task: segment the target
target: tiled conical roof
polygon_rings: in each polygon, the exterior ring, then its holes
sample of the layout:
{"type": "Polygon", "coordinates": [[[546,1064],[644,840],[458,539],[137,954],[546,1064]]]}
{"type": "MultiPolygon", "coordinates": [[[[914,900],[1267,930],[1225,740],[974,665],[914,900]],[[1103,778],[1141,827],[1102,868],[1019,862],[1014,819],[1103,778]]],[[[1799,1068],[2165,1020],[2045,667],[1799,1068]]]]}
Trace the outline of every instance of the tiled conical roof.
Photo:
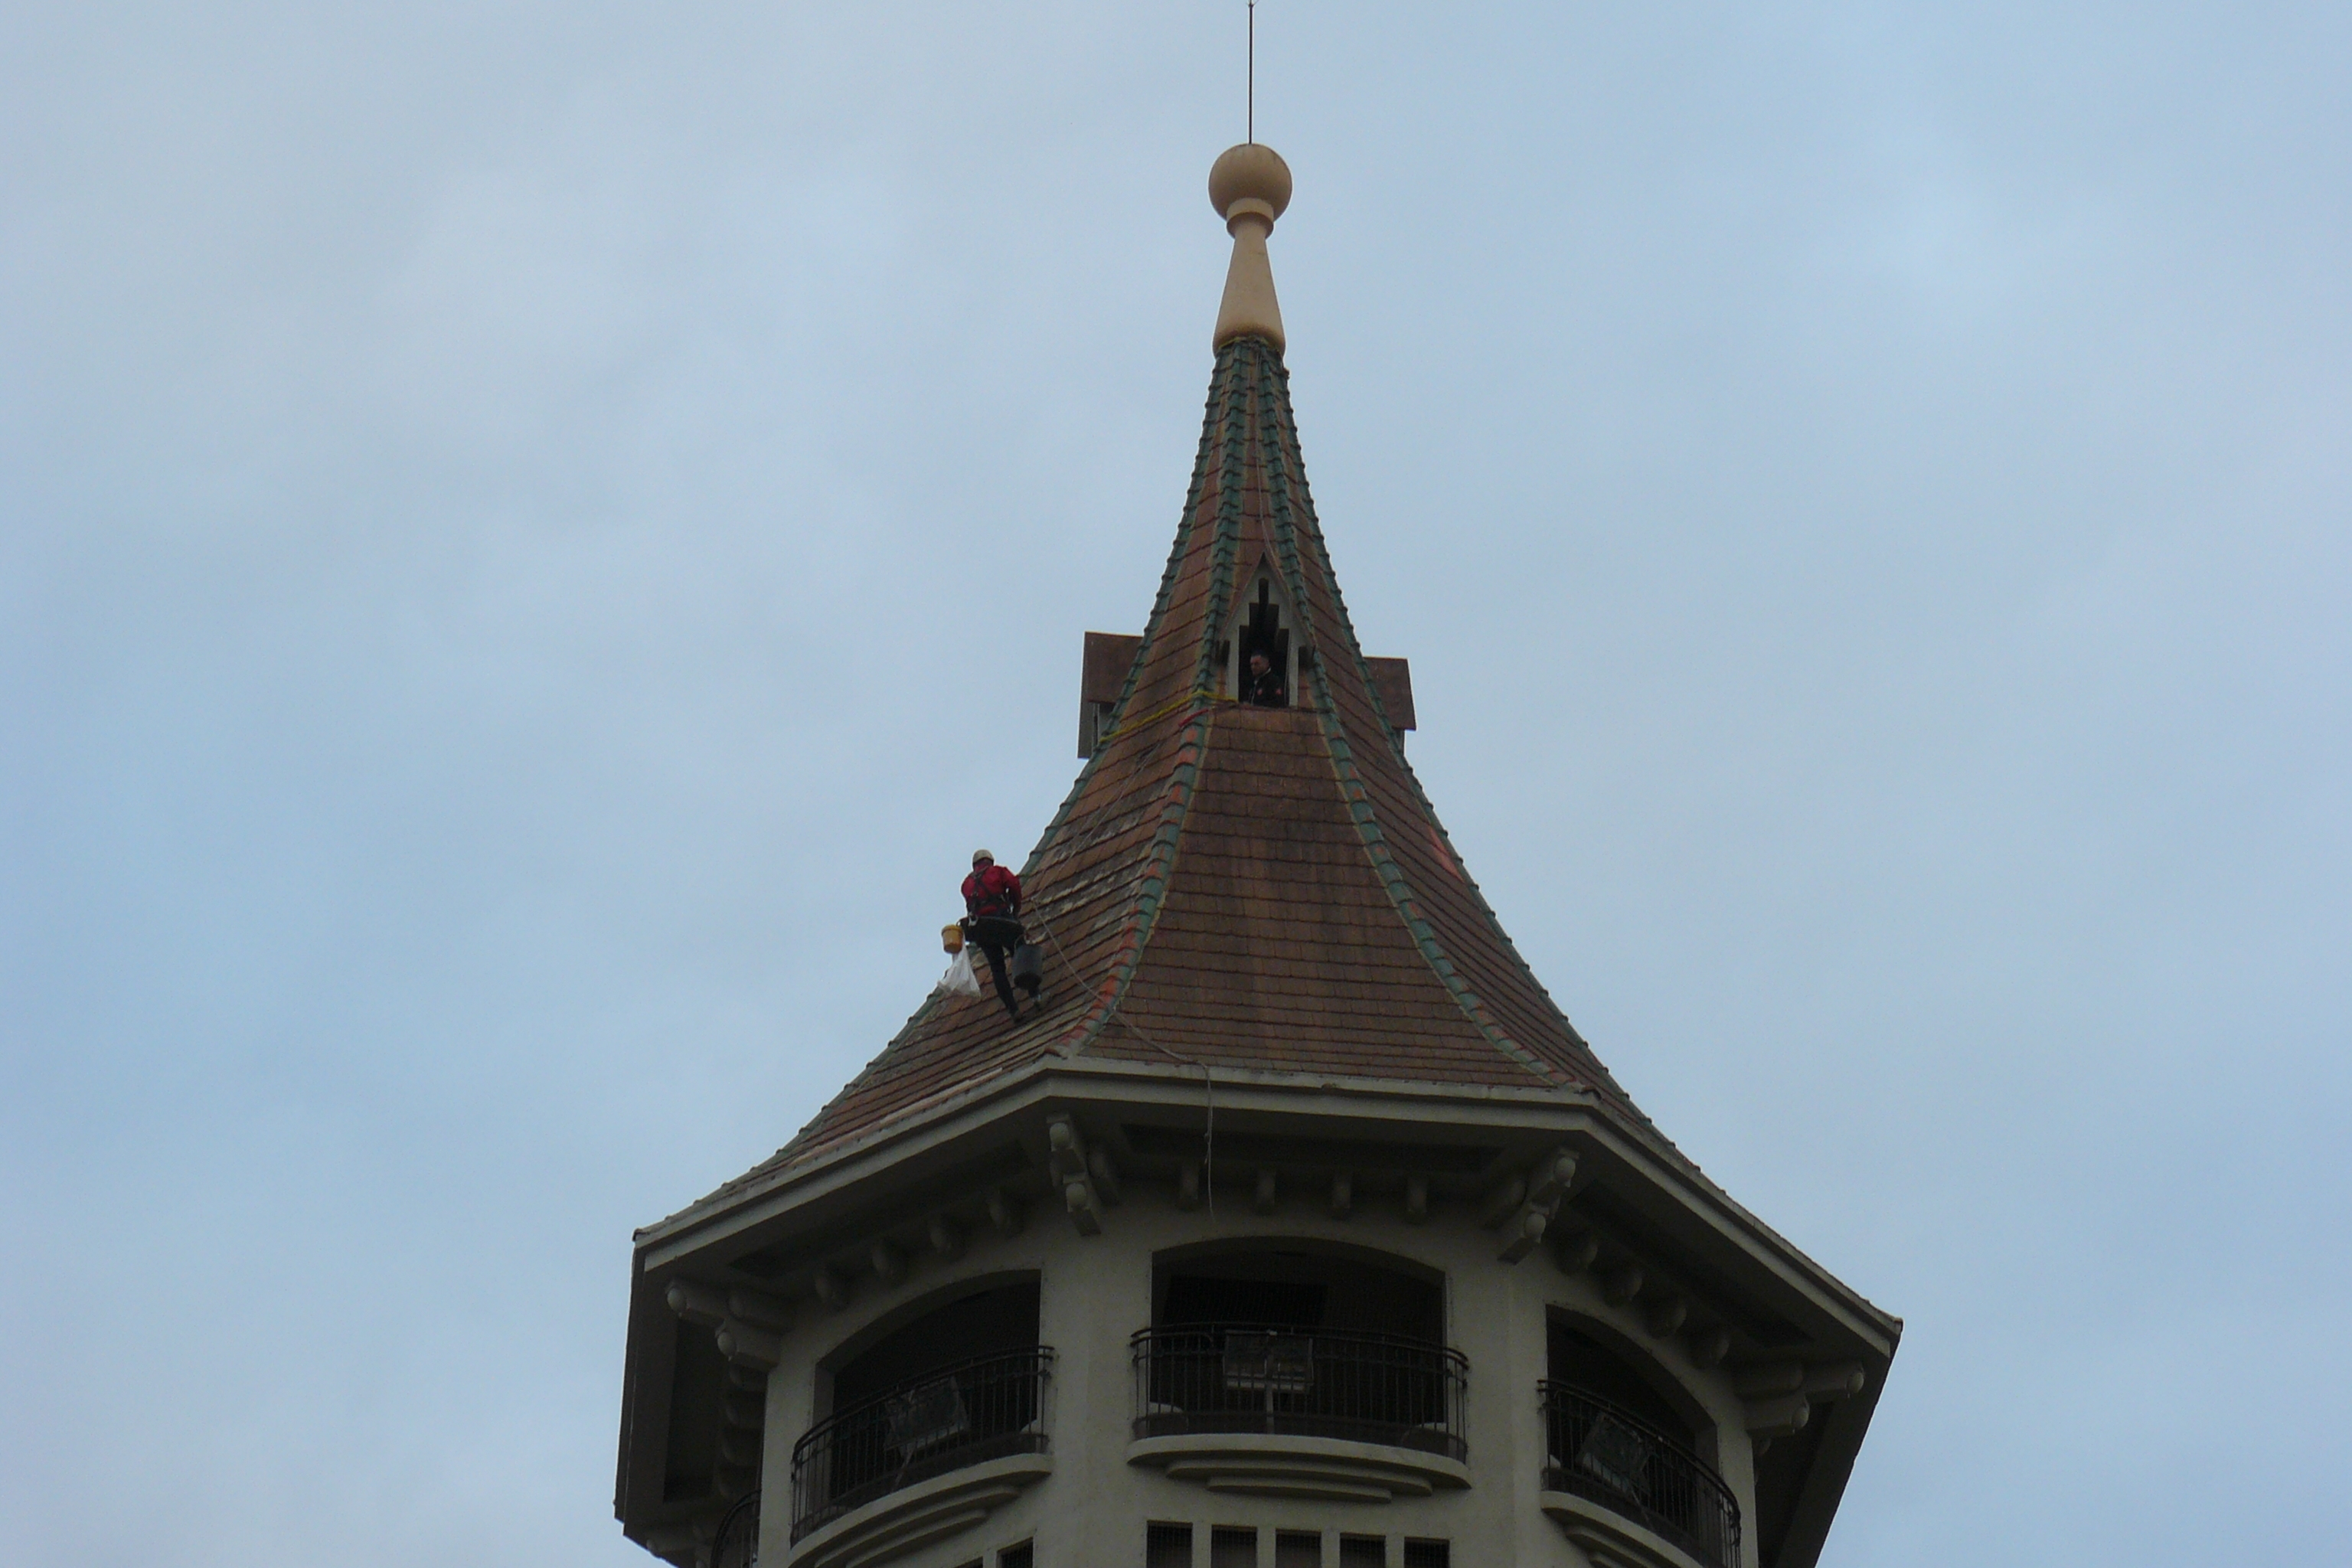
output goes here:
{"type": "Polygon", "coordinates": [[[1345,610],[1305,478],[1281,349],[1255,333],[1219,347],[1191,490],[1148,627],[1105,737],[1023,869],[1031,936],[1044,949],[1048,1009],[1014,1026],[993,996],[932,995],[882,1053],[754,1178],[806,1160],[1049,1058],[1096,1056],[1136,1062],[1444,1083],[1581,1089],[1655,1137],[1536,980],[1468,877],[1406,761],[1345,610]],[[1301,664],[1295,707],[1248,707],[1219,694],[1245,595],[1263,571],[1279,584],[1301,664]]]}
{"type": "MultiPolygon", "coordinates": [[[[1683,1339],[1672,1377],[1707,1405],[1701,1430],[1772,1439],[1762,1463],[1729,1472],[1765,1560],[1810,1568],[1835,1509],[1903,1326],[1824,1272],[1712,1184],[1638,1112],[1534,978],[1466,873],[1405,758],[1393,662],[1366,660],[1349,619],[1304,476],[1266,240],[1292,192],[1283,161],[1252,142],[1218,159],[1210,193],[1235,243],[1213,338],[1215,360],[1198,457],[1163,578],[1141,637],[1087,637],[1087,765],[1021,871],[1050,1005],[1013,1022],[992,995],[932,994],[868,1067],[772,1159],[636,1237],[616,1509],[629,1535],[684,1562],[763,1467],[772,1499],[782,1454],[740,1468],[741,1395],[784,1372],[785,1408],[815,1416],[808,1370],[988,1280],[1093,1258],[1165,1257],[1166,1215],[1115,1247],[977,1257],[898,1293],[918,1252],[953,1265],[981,1226],[1009,1238],[1041,1190],[1061,1198],[1079,1236],[1104,1237],[1121,1184],[1167,1181],[1179,1209],[1210,1203],[1202,1236],[1314,1245],[1278,1203],[1328,1184],[1330,1219],[1348,1219],[1360,1192],[1398,1195],[1406,1223],[1427,1221],[1433,1199],[1480,1213],[1500,1264],[1520,1263],[1559,1221],[1556,1275],[1445,1274],[1509,1376],[1557,1310],[1620,1339],[1683,1339]],[[869,1269],[881,1287],[794,1350],[781,1335],[803,1298],[840,1314],[869,1269]],[[1251,1191],[1251,1218],[1216,1215],[1218,1126],[1251,1191]],[[1280,676],[1244,682],[1252,652],[1276,659],[1280,676]],[[709,1490],[682,1482],[681,1455],[708,1468],[709,1490]],[[1190,1104],[1199,1090],[1201,1160],[1190,1160],[1190,1104]]],[[[901,1540],[910,1510],[979,1495],[874,1502],[824,1526],[823,1553],[901,1540]]],[[[1578,1542],[1630,1539],[1582,1514],[1561,1521],[1578,1542]]],[[[1531,1463],[1513,1438],[1483,1463],[1531,1463]]],[[[1104,1351],[1126,1321],[1087,1330],[1104,1351]]],[[[1082,1313],[1123,1292],[1071,1297],[1082,1313]]]]}

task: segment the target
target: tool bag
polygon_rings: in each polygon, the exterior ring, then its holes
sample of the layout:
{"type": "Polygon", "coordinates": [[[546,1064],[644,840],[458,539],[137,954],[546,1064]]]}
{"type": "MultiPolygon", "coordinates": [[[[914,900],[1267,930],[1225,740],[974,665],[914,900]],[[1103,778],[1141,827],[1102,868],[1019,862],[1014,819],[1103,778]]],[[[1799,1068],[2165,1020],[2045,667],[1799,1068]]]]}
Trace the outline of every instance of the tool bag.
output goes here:
{"type": "Polygon", "coordinates": [[[956,994],[976,996],[982,993],[982,984],[974,971],[971,949],[967,947],[958,952],[936,989],[956,994]]]}

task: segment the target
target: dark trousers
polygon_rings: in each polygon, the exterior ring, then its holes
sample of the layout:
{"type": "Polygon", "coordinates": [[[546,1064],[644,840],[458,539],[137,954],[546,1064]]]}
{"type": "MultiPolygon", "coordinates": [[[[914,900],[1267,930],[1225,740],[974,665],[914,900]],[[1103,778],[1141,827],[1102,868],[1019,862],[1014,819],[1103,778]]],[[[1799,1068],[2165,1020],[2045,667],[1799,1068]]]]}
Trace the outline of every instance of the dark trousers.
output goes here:
{"type": "Polygon", "coordinates": [[[1010,1015],[1017,1016],[1019,1005],[1008,971],[1008,955],[1021,944],[1024,933],[1019,921],[1004,916],[969,917],[963,923],[967,937],[980,947],[988,963],[995,992],[1010,1015]]]}

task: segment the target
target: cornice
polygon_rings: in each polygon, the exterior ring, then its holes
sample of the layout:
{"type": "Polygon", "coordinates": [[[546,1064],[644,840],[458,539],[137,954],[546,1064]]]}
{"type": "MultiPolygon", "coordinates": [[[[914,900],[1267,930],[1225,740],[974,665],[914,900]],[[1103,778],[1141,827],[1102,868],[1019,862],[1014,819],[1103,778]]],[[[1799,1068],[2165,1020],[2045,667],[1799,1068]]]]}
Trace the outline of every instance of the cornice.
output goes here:
{"type": "MultiPolygon", "coordinates": [[[[1874,1357],[1890,1359],[1901,1332],[1901,1321],[1876,1308],[1681,1158],[1663,1158],[1649,1139],[1621,1125],[1617,1110],[1589,1090],[1426,1083],[1266,1071],[1218,1071],[1211,1086],[1219,1117],[1223,1120],[1328,1121],[1397,1129],[1446,1127],[1507,1135],[1527,1142],[1573,1137],[1585,1152],[1587,1174],[1612,1170],[1621,1185],[1662,1200],[1793,1295],[1812,1301],[1874,1357]]],[[[1202,1079],[1181,1069],[1101,1058],[1060,1058],[974,1088],[918,1119],[910,1119],[728,1194],[724,1200],[640,1230],[635,1241],[645,1269],[665,1271],[753,1231],[772,1227],[797,1212],[825,1210],[867,1188],[874,1202],[888,1196],[894,1173],[984,1136],[990,1127],[1018,1123],[1020,1132],[1042,1137],[1045,1111],[1059,1104],[1081,1112],[1116,1106],[1195,1113],[1204,1102],[1202,1079]]]]}

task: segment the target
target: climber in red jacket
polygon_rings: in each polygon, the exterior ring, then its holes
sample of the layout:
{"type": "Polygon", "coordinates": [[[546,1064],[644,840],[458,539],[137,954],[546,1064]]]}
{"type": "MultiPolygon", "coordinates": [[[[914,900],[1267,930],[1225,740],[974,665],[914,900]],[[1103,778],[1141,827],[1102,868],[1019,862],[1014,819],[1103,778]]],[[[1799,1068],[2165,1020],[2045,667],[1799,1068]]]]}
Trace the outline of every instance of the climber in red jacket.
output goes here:
{"type": "Polygon", "coordinates": [[[966,937],[981,948],[988,962],[995,991],[1011,1017],[1019,1017],[1019,1004],[1008,969],[1008,955],[1022,945],[1024,932],[1019,916],[1023,893],[1017,874],[996,864],[989,849],[974,851],[971,871],[961,887],[969,912],[961,923],[966,937]]]}

